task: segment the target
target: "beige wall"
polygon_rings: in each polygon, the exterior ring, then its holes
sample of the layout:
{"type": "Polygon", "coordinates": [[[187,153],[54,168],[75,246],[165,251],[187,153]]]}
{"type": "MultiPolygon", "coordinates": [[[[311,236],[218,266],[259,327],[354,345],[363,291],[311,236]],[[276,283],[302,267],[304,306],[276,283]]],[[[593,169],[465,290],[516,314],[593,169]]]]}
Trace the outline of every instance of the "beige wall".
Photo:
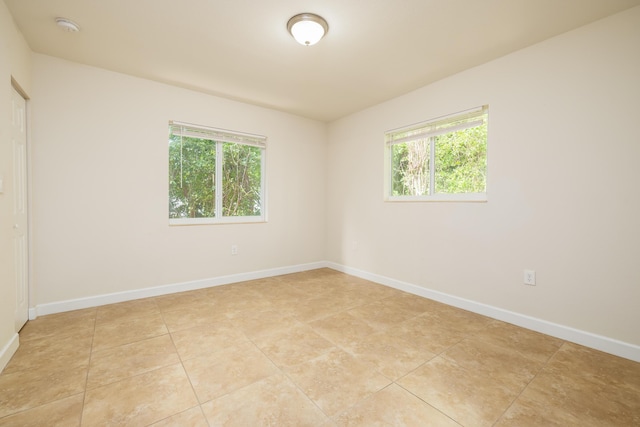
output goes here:
{"type": "Polygon", "coordinates": [[[0,196],[0,369],[5,365],[10,352],[5,351],[15,337],[15,325],[16,293],[14,280],[12,230],[13,223],[12,214],[13,210],[12,147],[10,138],[11,120],[11,83],[12,77],[28,95],[31,89],[31,70],[30,51],[20,32],[16,28],[12,18],[4,3],[0,1],[0,174],[4,181],[4,191],[0,196]]]}
{"type": "Polygon", "coordinates": [[[33,142],[34,306],[67,300],[321,261],[324,257],[326,232],[324,207],[326,150],[326,125],[315,121],[77,64],[46,56],[34,54],[33,142]],[[267,162],[268,223],[258,224],[168,226],[168,120],[175,120],[268,136],[267,162]],[[239,255],[231,256],[231,244],[238,244],[239,255]]]}
{"type": "Polygon", "coordinates": [[[332,123],[329,128],[327,207],[328,232],[327,259],[335,263],[618,340],[639,345],[640,302],[640,189],[640,139],[636,126],[640,112],[640,6],[515,53],[332,123]],[[488,203],[383,203],[383,137],[384,131],[484,104],[490,105],[488,203]],[[536,269],[537,287],[523,286],[523,269],[536,269]]]}

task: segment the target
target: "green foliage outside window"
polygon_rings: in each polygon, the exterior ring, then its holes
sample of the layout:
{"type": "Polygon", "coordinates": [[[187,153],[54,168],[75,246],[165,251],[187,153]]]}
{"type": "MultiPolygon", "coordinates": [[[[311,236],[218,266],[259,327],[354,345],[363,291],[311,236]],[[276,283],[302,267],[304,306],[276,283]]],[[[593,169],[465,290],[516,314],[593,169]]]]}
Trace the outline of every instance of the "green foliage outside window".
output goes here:
{"type": "Polygon", "coordinates": [[[171,134],[169,140],[169,208],[170,218],[203,218],[215,216],[215,196],[216,152],[215,143],[209,140],[185,137],[184,138],[171,134]]]}
{"type": "Polygon", "coordinates": [[[474,127],[392,145],[391,150],[391,196],[423,196],[431,194],[482,193],[486,191],[487,151],[487,126],[486,121],[481,125],[474,127]],[[431,190],[431,164],[435,162],[434,180],[435,188],[431,190]],[[434,160],[431,160],[431,144],[434,145],[434,160]]]}
{"type": "Polygon", "coordinates": [[[429,194],[430,176],[430,143],[429,139],[420,139],[391,146],[393,167],[392,188],[394,196],[420,196],[429,194]]]}
{"type": "Polygon", "coordinates": [[[223,165],[223,181],[222,202],[223,216],[259,216],[261,212],[261,158],[262,152],[260,148],[246,145],[227,143],[223,143],[224,160],[223,165]]]}
{"type": "Polygon", "coordinates": [[[487,151],[487,126],[485,121],[483,125],[442,135],[435,137],[435,193],[482,193],[486,191],[487,151]]]}
{"type": "Polygon", "coordinates": [[[221,216],[261,216],[261,197],[262,179],[261,174],[262,148],[240,144],[222,142],[170,134],[169,141],[169,218],[214,218],[218,216],[216,209],[216,189],[221,190],[221,216]],[[222,167],[222,184],[216,185],[216,167],[222,167]],[[221,159],[217,159],[217,152],[222,154],[221,159]],[[222,148],[217,151],[217,144],[222,148]]]}

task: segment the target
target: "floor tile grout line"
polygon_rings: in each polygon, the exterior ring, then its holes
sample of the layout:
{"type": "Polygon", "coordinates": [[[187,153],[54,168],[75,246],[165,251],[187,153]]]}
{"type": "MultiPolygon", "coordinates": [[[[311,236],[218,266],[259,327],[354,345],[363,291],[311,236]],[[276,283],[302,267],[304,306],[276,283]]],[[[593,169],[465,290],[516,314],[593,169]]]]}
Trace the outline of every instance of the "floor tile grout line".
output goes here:
{"type": "MultiPolygon", "coordinates": [[[[209,421],[204,412],[202,405],[207,402],[201,402],[196,392],[195,388],[186,368],[184,365],[184,361],[178,350],[172,335],[169,333],[170,338],[180,361],[180,364],[191,387],[194,396],[197,402],[197,406],[208,425],[210,425],[209,421]]],[[[170,418],[173,416],[178,414],[174,414],[166,418],[170,418]]],[[[186,410],[193,409],[190,408],[186,410]]],[[[184,412],[187,410],[183,411],[184,412]]]]}
{"type": "MultiPolygon", "coordinates": [[[[285,368],[280,366],[267,355],[252,339],[247,336],[248,339],[255,345],[258,350],[274,364],[281,374],[285,376],[309,401],[323,413],[328,420],[334,423],[336,418],[339,414],[335,414],[334,416],[330,416],[309,396],[300,387],[288,374],[285,368]]],[[[314,319],[306,322],[296,318],[301,323],[311,328],[316,334],[330,342],[333,346],[321,354],[314,357],[313,358],[301,363],[307,363],[313,360],[321,357],[332,350],[334,348],[342,351],[350,355],[355,358],[353,354],[331,340],[318,333],[309,323],[318,320],[348,312],[352,308],[348,308],[328,315],[318,319],[314,319]]],[[[358,401],[348,408],[345,408],[341,413],[342,413],[357,405],[362,401],[371,397],[380,390],[372,393],[365,398],[358,401]]],[[[394,382],[392,381],[386,386],[381,389],[382,390],[394,382]]],[[[313,300],[313,294],[309,297],[313,300]]],[[[379,372],[375,368],[375,372],[379,372]]]]}
{"type": "MultiPolygon", "coordinates": [[[[402,377],[397,379],[392,383],[404,390],[418,399],[422,402],[428,405],[451,420],[457,424],[462,427],[464,427],[465,426],[453,418],[448,414],[444,412],[440,409],[434,406],[430,403],[426,401],[419,396],[414,393],[397,382],[400,379],[405,377],[411,373],[408,373],[402,377]]],[[[427,363],[429,362],[425,362],[423,365],[427,363]]]]}
{"type": "Polygon", "coordinates": [[[321,412],[327,419],[331,419],[318,405],[311,397],[307,395],[293,379],[289,375],[284,368],[279,366],[268,357],[270,356],[266,355],[256,344],[256,348],[264,354],[264,356],[268,358],[276,367],[279,373],[285,377],[290,383],[294,385],[295,388],[317,408],[321,411],[321,412]]]}
{"type": "MultiPolygon", "coordinates": [[[[126,380],[148,374],[168,367],[175,366],[181,363],[181,361],[159,366],[157,366],[152,369],[141,371],[136,373],[110,382],[106,382],[86,390],[89,391],[113,385],[126,380]]],[[[157,336],[148,338],[138,341],[132,343],[124,344],[121,346],[113,347],[106,350],[111,350],[128,345],[135,344],[145,341],[161,337],[170,334],[164,334],[157,336]]]]}
{"type": "Polygon", "coordinates": [[[549,363],[561,349],[566,343],[566,341],[562,341],[562,343],[547,359],[537,370],[530,380],[524,385],[518,394],[511,401],[506,408],[494,422],[491,426],[495,426],[507,413],[514,404],[523,394],[538,376],[546,367],[549,363]]]}
{"type": "MultiPolygon", "coordinates": [[[[321,320],[348,312],[358,307],[364,306],[378,302],[383,302],[393,298],[391,295],[386,297],[378,298],[358,305],[353,307],[351,306],[335,313],[330,313],[320,318],[304,322],[304,324],[310,327],[323,338],[327,339],[336,348],[348,354],[352,357],[357,358],[357,356],[350,351],[339,344],[317,332],[310,324],[314,321],[321,320]]],[[[393,379],[387,378],[391,382],[381,389],[371,393],[364,398],[359,400],[349,407],[331,417],[319,408],[315,403],[298,385],[292,378],[288,376],[284,370],[272,361],[280,370],[298,389],[302,393],[322,411],[325,416],[335,423],[335,421],[340,414],[344,413],[366,400],[371,398],[377,393],[395,383],[393,379]]],[[[368,325],[375,330],[366,336],[374,335],[377,333],[384,333],[390,326],[380,327],[373,325],[368,325]]],[[[412,315],[398,324],[410,320],[424,313],[412,315]]],[[[372,365],[373,371],[386,378],[378,369],[375,365],[372,365]]],[[[325,352],[309,360],[312,360],[321,357],[325,352]]],[[[310,299],[314,299],[314,295],[310,295],[310,299]]],[[[271,360],[271,358],[263,352],[264,355],[271,360]]],[[[262,350],[254,343],[261,352],[262,350]]],[[[304,321],[297,319],[301,322],[304,321]]],[[[248,336],[248,338],[253,342],[248,336]]],[[[426,360],[423,364],[427,362],[426,360]]]]}
{"type": "MultiPolygon", "coordinates": [[[[398,383],[401,379],[410,375],[419,369],[423,366],[437,358],[439,358],[455,365],[464,370],[469,370],[456,361],[443,357],[444,353],[458,345],[464,341],[473,341],[473,336],[466,336],[454,344],[443,350],[432,358],[426,361],[414,369],[408,372],[401,377],[394,380],[394,383],[401,387],[405,390],[436,409],[460,425],[463,425],[450,416],[412,392],[398,383]]],[[[523,388],[517,396],[511,401],[507,407],[493,423],[492,425],[499,421],[509,408],[528,386],[542,369],[545,366],[543,365],[529,382],[523,388]]],[[[498,348],[499,346],[489,343],[498,348]]]]}
{"type": "Polygon", "coordinates": [[[377,393],[381,392],[386,389],[395,384],[391,379],[391,382],[378,390],[372,392],[356,402],[352,405],[348,407],[336,414],[332,417],[328,417],[333,421],[336,422],[340,416],[347,413],[359,405],[373,398],[377,393]]]}
{"type": "Polygon", "coordinates": [[[95,314],[93,328],[93,332],[91,336],[91,343],[89,351],[89,358],[86,370],[85,381],[83,395],[82,405],[80,413],[79,426],[82,426],[84,413],[87,397],[87,390],[89,375],[91,369],[91,365],[93,354],[93,348],[95,337],[97,322],[98,309],[96,306],[95,310],[95,314]]]}
{"type": "Polygon", "coordinates": [[[44,407],[44,406],[59,402],[59,401],[84,394],[84,391],[79,392],[53,400],[45,402],[41,404],[34,406],[25,408],[12,413],[10,413],[0,417],[0,421],[20,414],[28,412],[32,410],[44,407]]]}
{"type": "MultiPolygon", "coordinates": [[[[204,412],[202,405],[196,391],[192,381],[184,364],[184,361],[176,345],[172,334],[165,320],[164,313],[160,309],[160,315],[162,319],[172,344],[180,362],[183,371],[188,381],[192,391],[197,403],[197,407],[199,408],[200,412],[208,425],[210,425],[209,421],[204,412]]],[[[178,414],[174,414],[166,418],[167,419],[178,414]]],[[[184,410],[184,412],[193,408],[194,407],[184,410]]],[[[158,420],[157,422],[162,420],[158,420]]],[[[157,306],[157,300],[156,303],[157,306]]]]}
{"type": "MultiPolygon", "coordinates": [[[[258,381],[260,381],[277,374],[271,375],[239,388],[239,389],[230,391],[215,398],[201,402],[196,391],[192,381],[184,364],[184,359],[180,354],[173,338],[173,333],[169,332],[172,342],[177,353],[185,373],[188,379],[199,406],[201,412],[207,423],[210,425],[210,423],[204,412],[203,405],[242,389],[248,387],[258,381]]],[[[288,377],[276,363],[267,355],[261,349],[242,329],[238,328],[238,332],[242,334],[246,340],[252,344],[255,348],[269,360],[278,372],[288,377]]],[[[234,322],[232,318],[229,318],[228,313],[224,313],[230,322],[234,322]]],[[[164,324],[169,329],[166,323],[164,324]]],[[[179,332],[178,330],[173,332],[179,332]]],[[[194,356],[195,358],[200,356],[194,356]]]]}
{"type": "Polygon", "coordinates": [[[105,320],[98,322],[96,319],[96,329],[99,327],[103,327],[104,325],[111,326],[122,324],[135,322],[141,319],[150,318],[156,315],[161,315],[161,310],[160,312],[159,308],[157,313],[151,313],[135,314],[129,317],[123,316],[123,318],[119,318],[110,320],[105,320]]]}
{"type": "MultiPolygon", "coordinates": [[[[300,387],[288,374],[284,368],[280,366],[276,363],[249,337],[245,333],[245,337],[275,366],[279,373],[285,377],[290,383],[294,385],[297,390],[304,396],[316,407],[324,414],[327,419],[331,419],[317,404],[313,399],[304,392],[300,387]]],[[[298,319],[295,319],[304,325],[308,324],[303,322],[298,319]]],[[[316,358],[321,357],[321,355],[313,358],[312,360],[316,358]]],[[[243,334],[245,332],[241,331],[243,334]]]]}
{"type": "MultiPolygon", "coordinates": [[[[279,374],[285,377],[299,392],[327,418],[327,420],[331,421],[331,419],[317,404],[313,399],[307,395],[293,379],[289,376],[284,367],[280,366],[257,345],[253,338],[249,337],[242,329],[239,329],[240,333],[266,358],[270,361],[277,371],[277,373],[271,375],[266,378],[279,374]]],[[[301,325],[309,326],[308,323],[294,316],[290,316],[301,325]]],[[[216,399],[220,398],[236,391],[235,390],[218,397],[216,399]]],[[[277,312],[281,312],[281,309],[274,307],[271,308],[277,312]]],[[[250,386],[251,383],[240,388],[239,390],[250,386]]],[[[277,332],[267,335],[272,336],[277,334],[277,332]]],[[[263,378],[257,381],[263,381],[265,378],[263,378]]],[[[320,357],[323,355],[319,355],[314,358],[320,357]]],[[[208,402],[201,403],[201,407],[203,404],[208,402]]],[[[228,320],[233,321],[233,318],[228,320]]],[[[210,401],[216,400],[214,398],[210,401]]]]}
{"type": "Polygon", "coordinates": [[[178,350],[173,335],[168,326],[164,317],[164,313],[161,313],[161,317],[166,328],[168,332],[167,333],[177,355],[181,365],[189,382],[193,392],[200,405],[200,400],[198,397],[190,377],[189,377],[187,369],[184,365],[184,361],[182,356],[178,350]]]}
{"type": "Polygon", "coordinates": [[[199,408],[203,416],[207,423],[208,426],[210,424],[209,423],[206,417],[202,411],[201,404],[198,403],[197,405],[191,407],[178,412],[168,416],[159,420],[154,421],[149,424],[146,424],[145,427],[151,427],[155,425],[160,422],[169,420],[171,418],[189,411],[197,407],[199,408]]]}

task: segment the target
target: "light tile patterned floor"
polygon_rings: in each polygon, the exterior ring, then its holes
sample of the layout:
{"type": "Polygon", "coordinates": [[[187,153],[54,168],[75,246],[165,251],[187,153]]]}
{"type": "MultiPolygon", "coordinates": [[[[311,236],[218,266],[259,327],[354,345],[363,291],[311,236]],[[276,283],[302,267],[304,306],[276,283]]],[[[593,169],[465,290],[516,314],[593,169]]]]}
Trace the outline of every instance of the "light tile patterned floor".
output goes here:
{"type": "Polygon", "coordinates": [[[21,346],[0,376],[0,426],[305,426],[640,426],[640,363],[628,361],[327,269],[307,272],[47,316],[28,323],[20,334],[21,346]]]}

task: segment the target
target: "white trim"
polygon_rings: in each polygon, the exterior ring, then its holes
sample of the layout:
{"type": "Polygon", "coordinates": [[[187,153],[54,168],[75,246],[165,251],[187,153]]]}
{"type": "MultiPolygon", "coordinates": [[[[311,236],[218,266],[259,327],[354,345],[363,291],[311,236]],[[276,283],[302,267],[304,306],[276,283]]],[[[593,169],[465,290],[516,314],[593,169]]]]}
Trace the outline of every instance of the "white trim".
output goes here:
{"type": "MultiPolygon", "coordinates": [[[[224,219],[223,210],[223,179],[224,157],[223,145],[215,141],[215,171],[214,194],[213,194],[215,206],[213,214],[213,217],[205,219],[212,221],[221,221],[224,219]]],[[[263,171],[261,168],[261,181],[263,176],[263,171]]],[[[261,150],[261,157],[263,153],[266,150],[261,150]]],[[[175,221],[179,221],[182,219],[178,219],[175,221]]]]}
{"type": "Polygon", "coordinates": [[[480,117],[484,115],[488,110],[488,105],[484,105],[437,117],[416,123],[392,129],[385,132],[386,135],[398,133],[409,132],[413,130],[431,126],[436,127],[447,123],[459,121],[471,118],[480,117]]]}
{"type": "Polygon", "coordinates": [[[18,333],[14,333],[14,334],[9,341],[0,351],[0,371],[1,373],[17,350],[19,346],[19,337],[18,333]]]}
{"type": "MultiPolygon", "coordinates": [[[[487,192],[483,193],[437,193],[432,195],[412,196],[387,196],[385,201],[390,202],[400,202],[404,203],[409,202],[487,202],[487,192]]],[[[431,176],[431,182],[432,186],[435,181],[433,173],[431,176]]]]}
{"type": "Polygon", "coordinates": [[[175,135],[206,139],[214,141],[226,142],[265,148],[267,139],[266,136],[217,128],[176,121],[169,121],[170,131],[175,135]]]}
{"type": "Polygon", "coordinates": [[[598,350],[635,361],[640,363],[640,346],[555,323],[470,300],[448,294],[372,273],[327,261],[326,266],[335,270],[410,293],[470,311],[532,330],[598,350]]]}
{"type": "MultiPolygon", "coordinates": [[[[407,142],[411,142],[458,131],[467,129],[483,125],[486,122],[482,119],[471,122],[466,122],[448,127],[444,128],[438,128],[434,130],[430,130],[419,133],[414,134],[402,138],[390,140],[386,144],[390,146],[407,142]]],[[[432,152],[432,157],[430,158],[435,158],[432,152]]]]}
{"type": "MultiPolygon", "coordinates": [[[[224,217],[216,218],[218,217],[194,218],[169,218],[169,226],[205,225],[234,224],[246,224],[267,223],[263,214],[259,216],[246,216],[224,217]]],[[[221,198],[220,201],[221,206],[221,198]]]]}
{"type": "MultiPolygon", "coordinates": [[[[354,276],[463,309],[581,345],[635,361],[640,362],[640,346],[529,316],[452,295],[332,262],[321,261],[311,263],[238,274],[142,289],[95,296],[40,305],[30,309],[30,321],[38,316],[98,306],[108,304],[186,291],[300,272],[321,268],[330,268],[354,276]]],[[[4,352],[10,351],[7,362],[17,347],[17,333],[14,344],[10,342],[0,354],[0,367],[3,360],[4,352]],[[13,349],[7,350],[11,345],[16,345],[13,349]]]]}
{"type": "Polygon", "coordinates": [[[33,320],[39,316],[93,307],[120,302],[181,292],[264,278],[294,273],[326,267],[326,262],[314,262],[316,263],[303,264],[224,276],[206,279],[134,290],[93,296],[38,305],[30,310],[30,319],[33,320]]]}

